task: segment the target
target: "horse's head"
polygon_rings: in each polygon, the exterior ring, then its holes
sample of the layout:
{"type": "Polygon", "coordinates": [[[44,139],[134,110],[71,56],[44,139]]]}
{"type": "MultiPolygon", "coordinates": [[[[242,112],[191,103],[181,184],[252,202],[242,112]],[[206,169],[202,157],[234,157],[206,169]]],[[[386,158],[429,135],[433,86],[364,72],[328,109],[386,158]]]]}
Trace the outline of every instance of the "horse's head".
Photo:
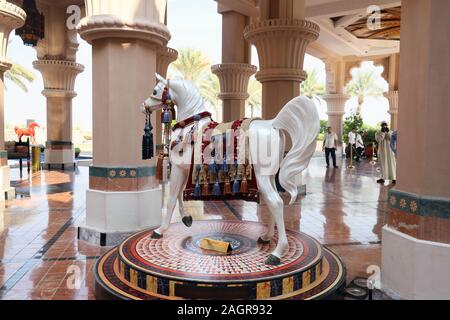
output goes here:
{"type": "Polygon", "coordinates": [[[143,103],[142,110],[144,113],[149,112],[153,112],[163,108],[163,95],[166,88],[172,100],[176,106],[179,115],[182,120],[190,116],[204,111],[203,100],[197,87],[189,81],[180,79],[168,80],[156,73],[156,78],[158,79],[158,83],[154,89],[151,96],[143,103]]]}

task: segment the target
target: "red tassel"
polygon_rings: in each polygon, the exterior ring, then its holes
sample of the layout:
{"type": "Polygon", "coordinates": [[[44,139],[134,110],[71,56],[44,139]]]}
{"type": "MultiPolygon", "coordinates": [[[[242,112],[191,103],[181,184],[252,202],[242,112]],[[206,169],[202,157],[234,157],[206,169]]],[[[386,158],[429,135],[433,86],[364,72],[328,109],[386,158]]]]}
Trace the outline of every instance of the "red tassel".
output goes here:
{"type": "Polygon", "coordinates": [[[242,179],[241,186],[240,192],[242,193],[246,193],[244,194],[248,193],[248,183],[246,179],[244,179],[243,181],[242,179]]]}
{"type": "Polygon", "coordinates": [[[229,180],[227,179],[224,185],[224,195],[228,195],[232,194],[231,189],[231,185],[229,180]]]}
{"type": "Polygon", "coordinates": [[[162,153],[160,153],[158,157],[157,164],[156,175],[156,179],[160,181],[164,180],[163,179],[163,170],[164,154],[162,153]]]}
{"type": "Polygon", "coordinates": [[[209,196],[210,194],[209,185],[210,184],[207,183],[203,184],[202,191],[202,196],[209,196]]]}

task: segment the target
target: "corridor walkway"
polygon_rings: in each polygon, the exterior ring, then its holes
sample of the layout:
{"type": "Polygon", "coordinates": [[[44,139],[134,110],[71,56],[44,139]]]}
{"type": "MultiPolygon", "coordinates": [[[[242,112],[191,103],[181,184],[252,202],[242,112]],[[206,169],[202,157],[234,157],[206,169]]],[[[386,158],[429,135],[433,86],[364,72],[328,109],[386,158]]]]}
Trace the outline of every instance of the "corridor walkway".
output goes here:
{"type": "MultiPolygon", "coordinates": [[[[44,171],[34,174],[28,179],[25,174],[24,180],[19,180],[19,174],[16,169],[12,169],[13,184],[17,189],[17,199],[6,203],[0,210],[0,299],[94,299],[94,282],[92,268],[97,258],[108,249],[90,245],[77,240],[77,225],[84,219],[86,190],[88,186],[88,167],[79,167],[76,172],[52,172],[44,171]],[[80,282],[78,288],[73,280],[73,272],[79,275],[80,282]]],[[[322,158],[314,158],[309,169],[304,176],[304,181],[307,185],[307,195],[301,198],[294,206],[286,207],[286,219],[288,228],[306,233],[316,238],[341,256],[347,266],[348,282],[358,276],[367,277],[366,271],[369,266],[374,265],[380,266],[381,242],[381,230],[385,221],[388,188],[375,184],[378,177],[377,169],[366,162],[359,164],[356,169],[350,172],[344,162],[338,170],[326,169],[322,158]]],[[[243,220],[268,222],[267,206],[240,202],[224,202],[206,203],[190,202],[185,205],[195,220],[208,219],[243,220]]]]}

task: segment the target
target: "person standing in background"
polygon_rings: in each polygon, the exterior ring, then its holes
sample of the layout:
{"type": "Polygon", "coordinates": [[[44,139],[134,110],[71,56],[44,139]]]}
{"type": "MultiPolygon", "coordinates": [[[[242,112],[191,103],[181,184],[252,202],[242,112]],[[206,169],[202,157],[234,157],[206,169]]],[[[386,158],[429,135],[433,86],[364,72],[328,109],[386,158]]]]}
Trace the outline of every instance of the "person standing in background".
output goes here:
{"type": "Polygon", "coordinates": [[[381,131],[376,133],[376,140],[378,143],[378,153],[379,161],[381,166],[382,176],[376,183],[384,184],[386,180],[391,180],[394,185],[396,184],[396,158],[394,152],[391,147],[391,143],[392,135],[388,126],[387,121],[382,123],[381,131]]]}
{"type": "Polygon", "coordinates": [[[353,154],[353,158],[356,158],[357,163],[358,162],[360,161],[358,153],[356,147],[356,137],[357,139],[356,133],[356,129],[352,129],[348,136],[349,142],[349,147],[351,148],[349,152],[350,155],[353,154]]]}
{"type": "Polygon", "coordinates": [[[356,148],[358,157],[360,157],[360,159],[363,155],[365,147],[363,138],[364,134],[364,131],[361,131],[357,134],[356,139],[356,148]]]}
{"type": "Polygon", "coordinates": [[[333,167],[337,169],[338,167],[336,161],[336,154],[338,143],[338,139],[337,134],[333,132],[331,127],[328,127],[327,131],[324,136],[323,150],[325,151],[327,167],[328,169],[330,165],[329,160],[330,155],[331,155],[333,162],[333,167]]]}

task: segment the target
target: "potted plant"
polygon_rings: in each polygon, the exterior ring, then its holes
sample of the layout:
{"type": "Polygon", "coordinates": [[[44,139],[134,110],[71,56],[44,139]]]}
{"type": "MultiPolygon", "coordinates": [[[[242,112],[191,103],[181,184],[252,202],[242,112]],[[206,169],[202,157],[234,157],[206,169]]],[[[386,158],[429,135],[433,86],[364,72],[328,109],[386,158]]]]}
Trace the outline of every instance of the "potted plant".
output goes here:
{"type": "Polygon", "coordinates": [[[75,147],[75,157],[78,158],[79,157],[81,153],[81,149],[77,147],[76,149],[75,147]]]}

